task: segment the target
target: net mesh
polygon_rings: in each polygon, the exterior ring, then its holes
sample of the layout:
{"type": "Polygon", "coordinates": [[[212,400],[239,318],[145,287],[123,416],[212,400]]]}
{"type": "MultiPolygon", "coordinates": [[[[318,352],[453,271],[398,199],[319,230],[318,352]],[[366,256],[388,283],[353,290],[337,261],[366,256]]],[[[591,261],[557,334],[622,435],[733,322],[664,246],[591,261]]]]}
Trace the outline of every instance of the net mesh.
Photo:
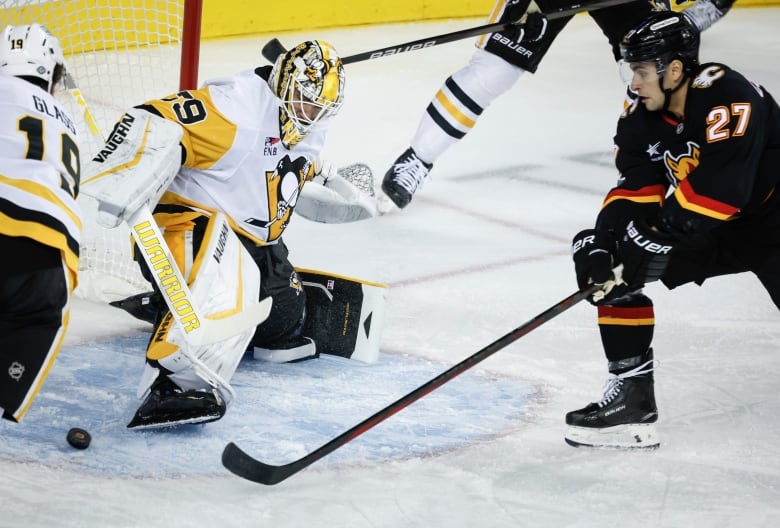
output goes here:
{"type": "MultiPolygon", "coordinates": [[[[38,22],[61,40],[67,68],[97,125],[90,128],[84,109],[76,103],[74,91],[60,86],[54,95],[75,119],[80,140],[82,163],[93,156],[117,120],[128,107],[178,91],[181,52],[184,0],[0,0],[0,27],[38,22]]],[[[107,302],[150,289],[131,257],[129,232],[125,225],[113,230],[102,229],[93,221],[96,204],[83,195],[79,200],[84,216],[80,264],[78,296],[97,301],[107,302]]]]}
{"type": "Polygon", "coordinates": [[[373,174],[369,166],[362,163],[357,163],[338,168],[337,173],[342,177],[357,187],[361,191],[369,196],[374,197],[375,195],[373,174]]]}

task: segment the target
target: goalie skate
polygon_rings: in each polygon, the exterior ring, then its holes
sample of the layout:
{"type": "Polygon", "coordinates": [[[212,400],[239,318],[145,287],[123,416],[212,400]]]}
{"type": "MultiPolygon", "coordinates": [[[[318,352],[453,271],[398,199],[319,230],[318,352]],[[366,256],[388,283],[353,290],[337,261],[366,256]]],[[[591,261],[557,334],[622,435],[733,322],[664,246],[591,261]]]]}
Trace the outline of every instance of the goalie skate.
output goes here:
{"type": "Polygon", "coordinates": [[[205,391],[190,390],[184,391],[180,389],[165,376],[161,376],[156,382],[128,425],[128,429],[143,429],[169,427],[186,424],[205,423],[215,421],[223,417],[226,411],[226,404],[216,389],[205,391]]]}

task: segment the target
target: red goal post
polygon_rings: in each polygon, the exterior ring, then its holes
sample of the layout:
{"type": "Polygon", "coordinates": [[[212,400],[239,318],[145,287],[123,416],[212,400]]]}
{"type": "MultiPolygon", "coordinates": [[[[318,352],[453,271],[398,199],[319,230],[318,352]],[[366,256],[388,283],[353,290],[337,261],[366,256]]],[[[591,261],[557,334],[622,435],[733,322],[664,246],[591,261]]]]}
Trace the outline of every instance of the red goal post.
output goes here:
{"type": "MultiPolygon", "coordinates": [[[[197,87],[202,5],[202,0],[0,0],[0,30],[7,25],[39,23],[60,39],[68,71],[73,78],[97,126],[97,130],[88,124],[88,116],[64,87],[54,94],[74,118],[79,134],[82,163],[92,157],[123,112],[134,105],[178,91],[197,87]]],[[[114,230],[101,230],[91,218],[93,206],[85,197],[79,201],[84,213],[78,295],[88,299],[104,302],[118,299],[150,288],[130,258],[130,232],[123,226],[114,230]]]]}

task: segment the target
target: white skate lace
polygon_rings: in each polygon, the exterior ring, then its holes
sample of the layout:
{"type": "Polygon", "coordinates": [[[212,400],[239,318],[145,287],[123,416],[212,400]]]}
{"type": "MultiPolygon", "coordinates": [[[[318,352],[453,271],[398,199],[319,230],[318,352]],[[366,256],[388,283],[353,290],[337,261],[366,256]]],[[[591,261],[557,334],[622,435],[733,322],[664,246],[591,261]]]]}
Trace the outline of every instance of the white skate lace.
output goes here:
{"type": "Polygon", "coordinates": [[[421,160],[413,154],[408,159],[396,164],[393,169],[395,175],[394,182],[402,187],[411,194],[414,194],[416,190],[425,178],[429,171],[425,166],[421,160]]]}
{"type": "Polygon", "coordinates": [[[597,403],[600,409],[607,405],[618,395],[623,384],[624,379],[651,372],[655,368],[656,360],[648,360],[648,361],[628,371],[618,374],[611,374],[604,387],[602,399],[597,403]]]}

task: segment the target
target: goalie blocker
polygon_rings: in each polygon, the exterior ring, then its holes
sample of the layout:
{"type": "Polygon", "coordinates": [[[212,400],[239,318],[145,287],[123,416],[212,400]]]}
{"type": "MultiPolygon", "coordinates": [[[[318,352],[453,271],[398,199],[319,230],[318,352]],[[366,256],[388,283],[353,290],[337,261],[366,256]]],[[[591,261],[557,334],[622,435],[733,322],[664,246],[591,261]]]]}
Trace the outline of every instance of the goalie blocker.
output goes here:
{"type": "Polygon", "coordinates": [[[179,144],[182,136],[181,126],[142,110],[134,108],[127,111],[117,123],[102,149],[84,167],[81,185],[81,194],[97,200],[97,222],[105,228],[115,228],[146,204],[151,209],[175,177],[181,165],[182,152],[179,144]]]}
{"type": "MultiPolygon", "coordinates": [[[[307,297],[306,307],[307,317],[303,334],[313,339],[316,344],[317,352],[355,360],[365,363],[374,363],[378,358],[380,342],[384,324],[386,298],[388,289],[386,285],[319,271],[296,268],[307,297]]],[[[110,303],[115,307],[123,309],[138,319],[153,323],[163,302],[156,293],[148,292],[110,303]]]]}

